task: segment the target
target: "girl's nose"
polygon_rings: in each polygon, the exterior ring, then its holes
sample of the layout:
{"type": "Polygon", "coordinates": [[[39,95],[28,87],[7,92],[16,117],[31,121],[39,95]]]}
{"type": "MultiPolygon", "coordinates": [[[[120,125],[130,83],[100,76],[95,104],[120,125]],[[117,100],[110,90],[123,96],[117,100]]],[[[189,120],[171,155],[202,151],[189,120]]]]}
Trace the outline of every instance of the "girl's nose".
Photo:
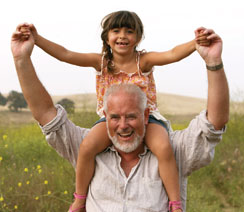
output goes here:
{"type": "Polygon", "coordinates": [[[120,40],[121,39],[125,38],[125,34],[126,34],[122,29],[119,35],[120,40]]]}

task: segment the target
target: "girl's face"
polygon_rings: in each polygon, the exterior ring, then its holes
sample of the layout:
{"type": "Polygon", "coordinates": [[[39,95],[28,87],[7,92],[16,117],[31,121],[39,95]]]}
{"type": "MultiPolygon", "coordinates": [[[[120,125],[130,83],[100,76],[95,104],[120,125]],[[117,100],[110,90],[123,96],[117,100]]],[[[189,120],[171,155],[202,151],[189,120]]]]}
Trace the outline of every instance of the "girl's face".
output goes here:
{"type": "Polygon", "coordinates": [[[127,54],[133,52],[139,41],[137,40],[137,36],[136,32],[132,29],[125,27],[121,27],[123,28],[115,28],[110,30],[108,34],[108,38],[107,43],[111,48],[113,52],[114,53],[123,54],[127,54]]]}

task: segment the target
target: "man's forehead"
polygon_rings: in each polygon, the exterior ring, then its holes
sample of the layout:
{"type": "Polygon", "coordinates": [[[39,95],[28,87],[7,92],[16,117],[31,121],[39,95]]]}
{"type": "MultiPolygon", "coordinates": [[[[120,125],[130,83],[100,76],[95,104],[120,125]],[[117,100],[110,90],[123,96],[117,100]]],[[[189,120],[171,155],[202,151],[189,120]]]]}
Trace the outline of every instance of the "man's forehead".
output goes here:
{"type": "Polygon", "coordinates": [[[117,100],[115,101],[121,100],[125,101],[127,100],[131,101],[132,98],[133,100],[133,102],[137,103],[138,101],[137,95],[130,93],[129,93],[125,91],[121,90],[108,96],[108,100],[107,100],[109,104],[109,101],[117,100]]]}
{"type": "Polygon", "coordinates": [[[125,114],[130,113],[138,113],[139,109],[140,111],[140,107],[138,104],[137,98],[133,97],[135,96],[130,94],[125,93],[121,93],[118,95],[113,95],[109,96],[107,103],[108,112],[111,113],[116,113],[114,114],[123,113],[125,114]]]}

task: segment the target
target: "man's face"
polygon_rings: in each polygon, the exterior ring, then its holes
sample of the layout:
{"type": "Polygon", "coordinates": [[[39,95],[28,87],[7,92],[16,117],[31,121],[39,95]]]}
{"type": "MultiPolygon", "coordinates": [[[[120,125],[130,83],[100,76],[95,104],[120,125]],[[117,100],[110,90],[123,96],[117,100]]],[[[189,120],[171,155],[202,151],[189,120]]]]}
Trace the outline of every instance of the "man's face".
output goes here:
{"type": "Polygon", "coordinates": [[[107,108],[107,113],[105,113],[107,121],[107,128],[109,136],[116,148],[122,151],[127,153],[136,150],[138,146],[142,143],[145,133],[145,124],[147,124],[148,118],[148,109],[143,113],[138,105],[138,99],[133,95],[128,94],[122,91],[114,95],[108,97],[107,108]]]}

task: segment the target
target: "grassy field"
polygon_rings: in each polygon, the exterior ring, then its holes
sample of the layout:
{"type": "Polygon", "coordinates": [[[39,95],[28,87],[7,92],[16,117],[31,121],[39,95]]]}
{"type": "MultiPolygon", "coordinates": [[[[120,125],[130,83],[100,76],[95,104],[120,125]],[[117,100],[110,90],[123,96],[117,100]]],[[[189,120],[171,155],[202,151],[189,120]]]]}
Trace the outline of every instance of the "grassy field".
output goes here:
{"type": "MultiPolygon", "coordinates": [[[[40,129],[32,118],[28,110],[18,113],[11,113],[4,110],[0,110],[0,212],[20,211],[51,212],[66,211],[72,201],[72,194],[74,190],[75,174],[73,169],[69,163],[58,155],[45,141],[40,129]]],[[[188,212],[244,212],[244,143],[244,115],[241,113],[232,113],[230,121],[222,142],[217,146],[214,161],[207,167],[195,172],[189,177],[188,186],[188,200],[187,204],[188,212]]],[[[180,129],[185,128],[195,113],[189,113],[178,115],[177,112],[166,115],[171,121],[174,129],[180,129]]],[[[83,111],[70,118],[77,124],[84,127],[90,127],[97,118],[95,112],[83,111]]],[[[87,101],[85,106],[81,105],[79,108],[80,111],[89,105],[87,101]]],[[[202,105],[205,105],[204,99],[202,105]]]]}

